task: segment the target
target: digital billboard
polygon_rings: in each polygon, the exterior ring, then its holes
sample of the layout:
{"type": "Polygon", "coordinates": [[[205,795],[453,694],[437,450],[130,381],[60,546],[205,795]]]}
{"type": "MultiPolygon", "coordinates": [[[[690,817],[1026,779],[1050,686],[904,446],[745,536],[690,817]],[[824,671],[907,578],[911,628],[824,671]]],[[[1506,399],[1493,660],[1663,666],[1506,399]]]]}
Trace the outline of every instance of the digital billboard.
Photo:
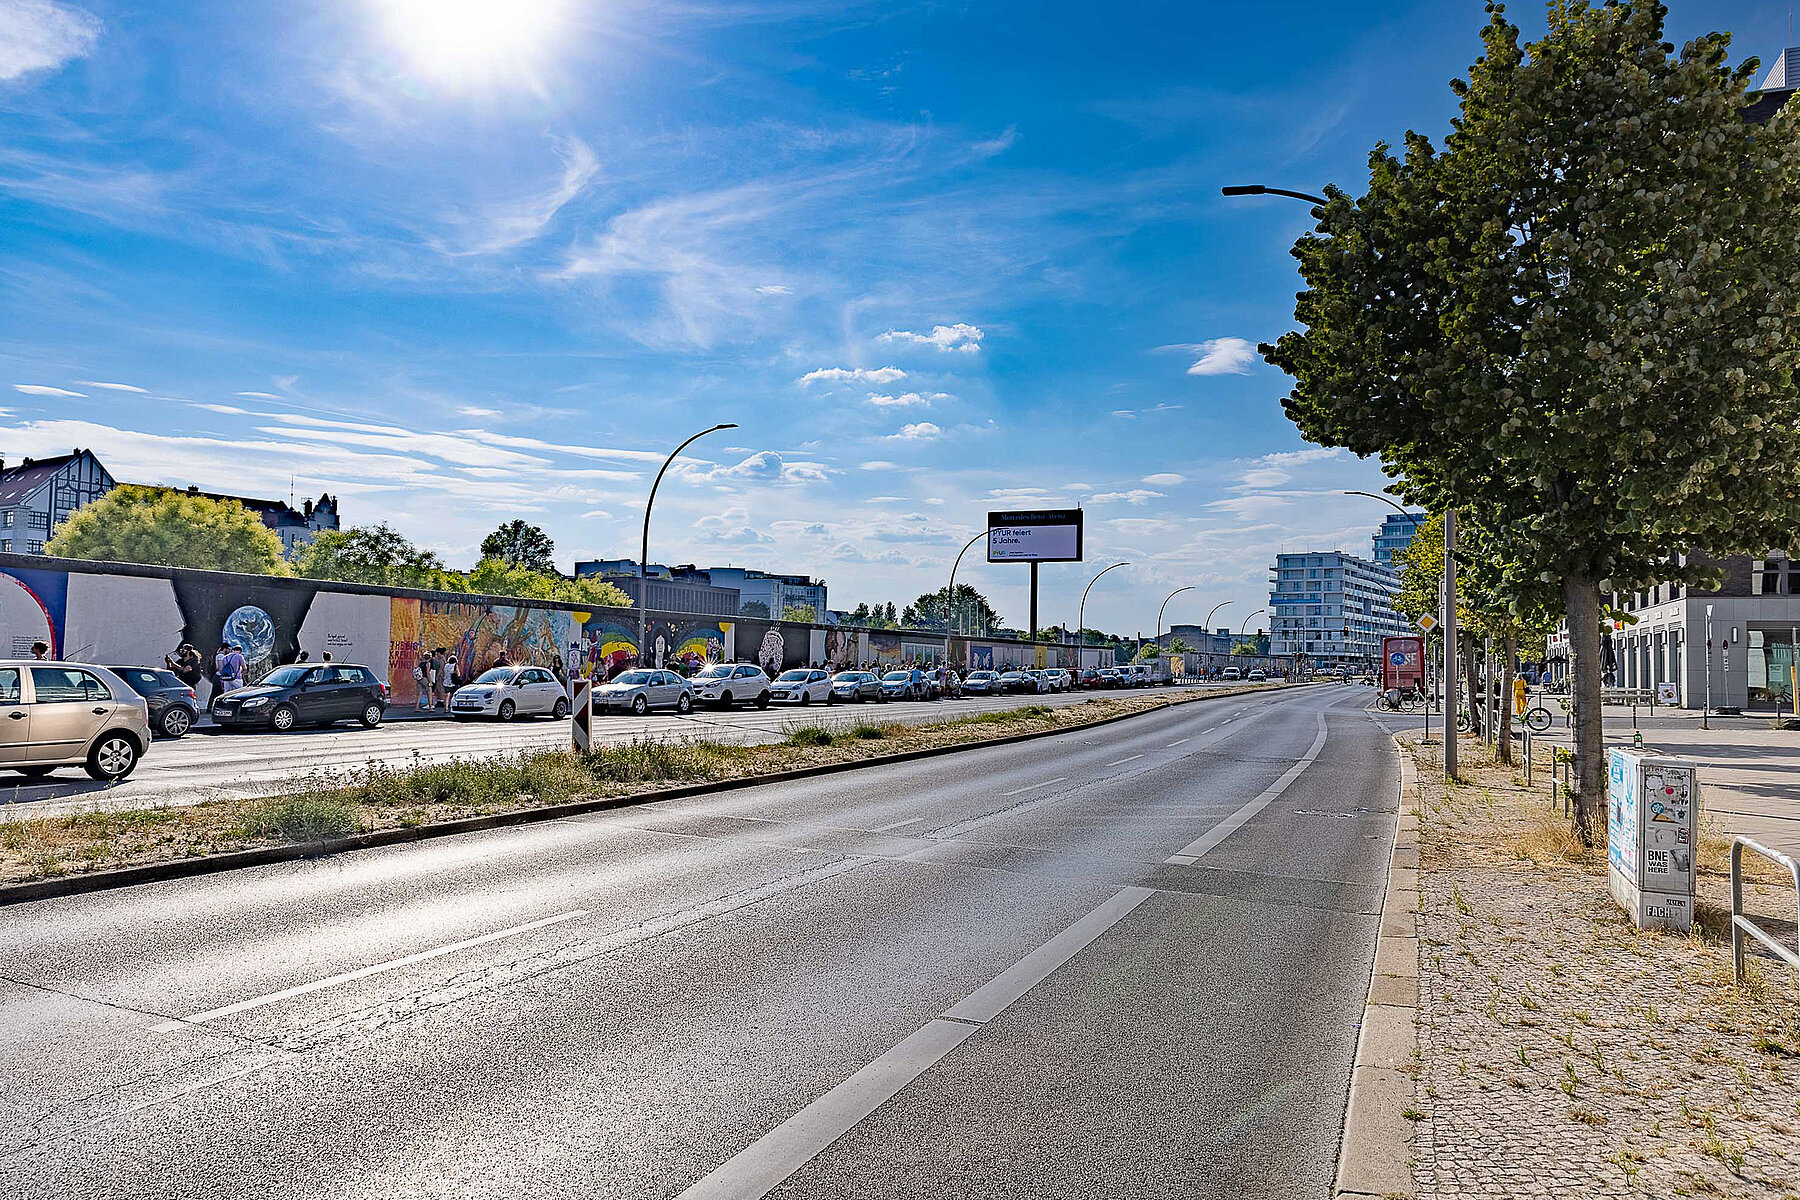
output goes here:
{"type": "Polygon", "coordinates": [[[988,562],[1081,562],[1083,555],[1083,512],[1079,509],[1060,510],[1005,511],[988,513],[988,562]]]}

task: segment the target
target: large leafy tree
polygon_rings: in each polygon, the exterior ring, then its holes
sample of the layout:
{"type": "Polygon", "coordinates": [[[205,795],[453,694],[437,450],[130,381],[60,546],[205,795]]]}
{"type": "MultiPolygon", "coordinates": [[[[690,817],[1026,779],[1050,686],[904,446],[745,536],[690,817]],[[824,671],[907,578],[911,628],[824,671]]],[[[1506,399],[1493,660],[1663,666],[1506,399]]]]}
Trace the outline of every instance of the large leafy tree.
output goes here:
{"type": "Polygon", "coordinates": [[[519,519],[514,519],[503,524],[487,536],[480,545],[482,559],[500,559],[511,565],[547,574],[554,573],[554,541],[540,528],[519,519]]]}
{"type": "Polygon", "coordinates": [[[341,530],[321,531],[296,558],[296,573],[308,578],[377,585],[440,589],[450,586],[445,565],[436,553],[419,547],[386,523],[341,530]]]}
{"type": "Polygon", "coordinates": [[[986,596],[969,584],[956,585],[954,604],[948,604],[948,587],[920,595],[901,615],[899,622],[903,627],[936,630],[962,630],[974,635],[983,636],[1004,623],[986,596]]]}
{"type": "Polygon", "coordinates": [[[592,577],[566,579],[552,572],[536,571],[496,556],[483,558],[467,575],[458,577],[467,591],[479,594],[545,600],[569,604],[615,607],[631,607],[631,598],[615,585],[592,577]]]}
{"type": "Polygon", "coordinates": [[[788,605],[783,609],[782,620],[799,623],[815,623],[818,619],[818,614],[814,606],[809,603],[797,603],[788,605]]]}
{"type": "Polygon", "coordinates": [[[1301,326],[1264,353],[1296,380],[1284,407],[1309,439],[1382,458],[1399,494],[1434,510],[1475,504],[1505,520],[1481,522],[1498,592],[1525,612],[1560,607],[1570,626],[1577,706],[1578,830],[1594,836],[1606,779],[1599,716],[1601,595],[1666,580],[1708,582],[1682,554],[1752,552],[1789,541],[1800,516],[1800,492],[1790,484],[1800,449],[1800,408],[1790,377],[1800,341],[1800,292],[1791,282],[1800,253],[1800,144],[1792,111],[1754,127],[1740,118],[1755,63],[1729,67],[1726,34],[1705,35],[1672,52],[1659,3],[1629,0],[1599,8],[1562,0],[1550,5],[1547,36],[1526,46],[1499,6],[1491,5],[1483,56],[1455,87],[1461,111],[1441,151],[1409,132],[1402,157],[1377,147],[1364,197],[1331,190],[1316,231],[1294,247],[1308,286],[1295,305],[1301,326]]]}
{"type": "Polygon", "coordinates": [[[165,488],[122,484],[65,520],[46,546],[46,553],[62,557],[273,575],[289,574],[280,538],[243,504],[165,488]]]}

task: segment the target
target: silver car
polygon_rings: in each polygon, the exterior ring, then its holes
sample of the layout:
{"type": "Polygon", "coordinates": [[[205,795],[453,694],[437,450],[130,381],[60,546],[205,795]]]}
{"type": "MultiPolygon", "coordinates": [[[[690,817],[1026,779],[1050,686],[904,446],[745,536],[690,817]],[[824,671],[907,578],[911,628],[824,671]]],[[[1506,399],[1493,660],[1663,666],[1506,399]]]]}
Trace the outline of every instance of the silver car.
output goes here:
{"type": "Polygon", "coordinates": [[[122,780],[133,771],[152,741],[146,700],[111,671],[88,664],[31,660],[0,660],[0,769],[17,771],[28,778],[40,778],[61,767],[82,765],[93,779],[105,781],[122,780]]]}
{"type": "Polygon", "coordinates": [[[672,708],[681,715],[690,712],[693,705],[693,694],[688,680],[669,670],[636,669],[623,672],[612,680],[593,689],[593,707],[596,712],[630,711],[642,716],[654,708],[672,708]]]}

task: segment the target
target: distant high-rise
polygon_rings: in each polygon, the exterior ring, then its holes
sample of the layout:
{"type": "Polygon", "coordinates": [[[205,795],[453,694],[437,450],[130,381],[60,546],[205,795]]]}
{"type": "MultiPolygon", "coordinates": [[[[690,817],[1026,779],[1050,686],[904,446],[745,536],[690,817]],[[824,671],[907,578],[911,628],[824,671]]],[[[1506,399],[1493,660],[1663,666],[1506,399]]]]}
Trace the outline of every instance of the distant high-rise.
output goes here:
{"type": "Polygon", "coordinates": [[[1407,548],[1425,520],[1425,514],[1405,514],[1393,513],[1388,515],[1373,537],[1374,558],[1376,562],[1391,566],[1396,556],[1407,548]]]}

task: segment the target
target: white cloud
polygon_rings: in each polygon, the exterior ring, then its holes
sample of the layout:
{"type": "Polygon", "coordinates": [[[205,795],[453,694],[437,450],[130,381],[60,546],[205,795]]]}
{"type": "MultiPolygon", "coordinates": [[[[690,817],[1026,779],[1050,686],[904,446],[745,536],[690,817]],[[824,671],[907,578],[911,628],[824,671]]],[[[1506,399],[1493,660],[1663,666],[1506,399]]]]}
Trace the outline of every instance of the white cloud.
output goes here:
{"type": "Polygon", "coordinates": [[[700,531],[695,540],[712,545],[744,545],[771,544],[774,539],[749,524],[749,511],[743,506],[731,506],[717,513],[704,515],[692,523],[694,528],[700,531]]]}
{"type": "Polygon", "coordinates": [[[1135,420],[1137,416],[1136,410],[1119,409],[1121,410],[1112,410],[1112,415],[1117,418],[1135,420]]]}
{"type": "Polygon", "coordinates": [[[599,164],[592,149],[576,137],[552,137],[551,145],[561,165],[557,177],[541,193],[457,219],[466,235],[455,245],[439,243],[439,248],[451,255],[484,255],[512,249],[532,242],[544,233],[560,211],[585,191],[599,174],[599,164]]]}
{"type": "Polygon", "coordinates": [[[964,323],[958,323],[950,326],[935,325],[929,333],[923,334],[907,330],[890,330],[880,335],[878,340],[936,347],[939,351],[970,353],[977,352],[985,335],[983,329],[964,323]]]}
{"type": "Polygon", "coordinates": [[[935,401],[952,399],[948,393],[931,393],[909,392],[897,395],[874,393],[867,394],[866,403],[879,407],[929,406],[935,401]]]}
{"type": "Polygon", "coordinates": [[[65,397],[84,398],[86,394],[46,385],[14,384],[14,389],[23,394],[50,397],[65,397]]]}
{"type": "Polygon", "coordinates": [[[906,502],[906,498],[897,496],[876,496],[867,498],[863,503],[874,504],[902,503],[906,502]]]}
{"type": "Polygon", "coordinates": [[[252,415],[249,410],[229,405],[206,403],[198,403],[194,406],[204,410],[226,415],[252,415]]]}
{"type": "Polygon", "coordinates": [[[1324,447],[1314,446],[1295,451],[1277,452],[1262,456],[1255,461],[1266,465],[1285,467],[1335,459],[1342,457],[1346,451],[1341,447],[1324,447]]]}
{"type": "Polygon", "coordinates": [[[682,474],[692,482],[725,484],[750,481],[795,484],[827,482],[831,470],[819,462],[785,459],[781,453],[774,451],[761,451],[750,455],[734,465],[714,465],[709,468],[687,467],[682,474]]]}
{"type": "Polygon", "coordinates": [[[1224,337],[1205,341],[1191,348],[1201,355],[1187,370],[1187,374],[1198,376],[1214,376],[1230,374],[1248,374],[1250,365],[1258,358],[1255,347],[1245,339],[1234,337],[1224,337]]]}
{"type": "Polygon", "coordinates": [[[281,400],[285,397],[275,394],[256,391],[241,391],[234,394],[241,397],[274,400],[281,400]]]}
{"type": "Polygon", "coordinates": [[[822,382],[861,382],[877,385],[884,385],[906,378],[906,372],[894,367],[872,368],[827,368],[815,370],[801,377],[799,381],[803,385],[822,382]]]}
{"type": "Polygon", "coordinates": [[[1164,498],[1164,493],[1147,489],[1132,489],[1125,491],[1100,493],[1088,497],[1091,503],[1101,503],[1123,502],[1136,506],[1142,506],[1152,499],[1164,498]]]}
{"type": "Polygon", "coordinates": [[[906,423],[895,435],[890,435],[888,440],[922,441],[936,439],[944,433],[941,427],[931,422],[906,423]]]}
{"type": "Polygon", "coordinates": [[[479,419],[498,417],[502,415],[501,410],[472,406],[464,406],[457,409],[458,414],[467,417],[479,419]]]}
{"type": "Polygon", "coordinates": [[[1176,486],[1186,482],[1185,477],[1179,474],[1171,473],[1159,473],[1145,476],[1140,482],[1155,486],[1176,486]]]}
{"type": "Polygon", "coordinates": [[[1243,488],[1266,488],[1277,487],[1290,481],[1292,477],[1289,472],[1273,467],[1254,469],[1245,473],[1241,478],[1240,483],[1243,488]]]}
{"type": "Polygon", "coordinates": [[[772,296],[784,296],[792,294],[791,288],[785,285],[761,285],[753,288],[758,294],[772,296]]]}
{"type": "Polygon", "coordinates": [[[612,514],[605,510],[595,509],[581,513],[582,519],[610,519],[612,514]]]}
{"type": "Polygon", "coordinates": [[[884,460],[871,460],[860,464],[860,469],[868,471],[889,470],[899,469],[900,464],[884,460]]]}
{"type": "Polygon", "coordinates": [[[9,0],[0,4],[0,81],[16,78],[32,71],[54,69],[90,53],[97,41],[102,25],[99,19],[81,9],[49,0],[9,0]]]}
{"type": "Polygon", "coordinates": [[[134,393],[147,393],[147,389],[138,386],[122,383],[87,380],[74,381],[83,386],[115,391],[134,393]]]}

